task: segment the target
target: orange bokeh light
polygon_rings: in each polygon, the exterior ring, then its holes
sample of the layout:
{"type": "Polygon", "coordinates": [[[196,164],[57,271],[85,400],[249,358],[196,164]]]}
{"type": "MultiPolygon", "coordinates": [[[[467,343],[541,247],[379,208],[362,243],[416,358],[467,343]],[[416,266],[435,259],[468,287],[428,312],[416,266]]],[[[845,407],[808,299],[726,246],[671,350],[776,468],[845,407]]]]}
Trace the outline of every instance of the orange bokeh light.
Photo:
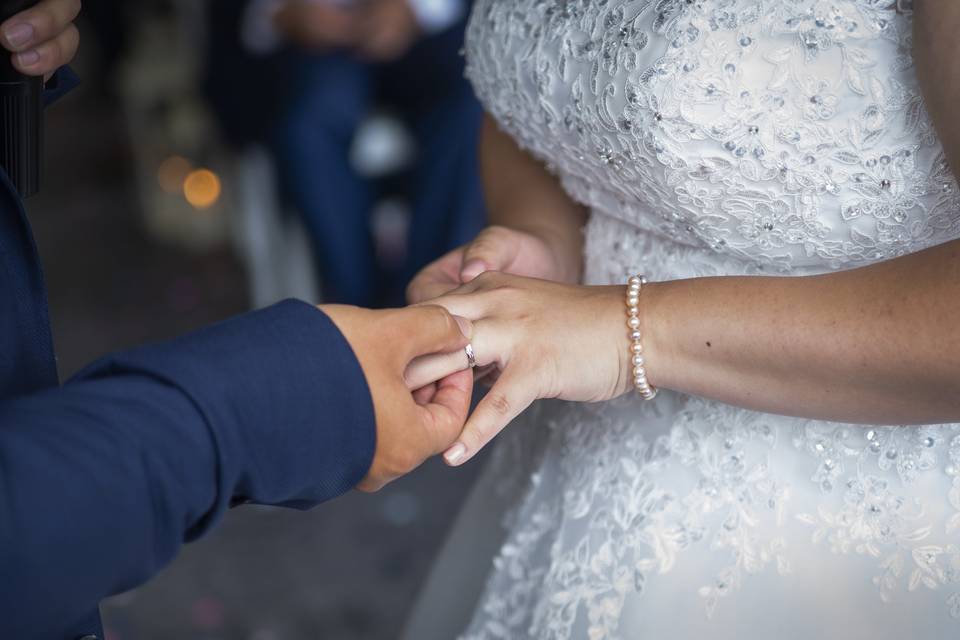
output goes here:
{"type": "Polygon", "coordinates": [[[183,181],[183,193],[188,202],[197,209],[207,209],[215,205],[220,199],[222,192],[222,186],[219,177],[213,172],[208,169],[199,169],[189,173],[183,181]]]}

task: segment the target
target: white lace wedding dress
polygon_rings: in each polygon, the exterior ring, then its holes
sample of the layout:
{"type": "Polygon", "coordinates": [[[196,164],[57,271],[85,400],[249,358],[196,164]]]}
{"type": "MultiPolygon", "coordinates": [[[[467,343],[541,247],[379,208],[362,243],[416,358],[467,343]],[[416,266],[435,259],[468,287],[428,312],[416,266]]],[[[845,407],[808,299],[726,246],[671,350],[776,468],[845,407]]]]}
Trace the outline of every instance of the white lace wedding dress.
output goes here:
{"type": "MultiPolygon", "coordinates": [[[[508,428],[443,552],[406,634],[411,639],[625,638],[802,639],[960,638],[960,424],[917,427],[847,425],[769,415],[664,392],[651,404],[632,397],[600,405],[542,403],[508,428]]],[[[560,177],[569,195],[593,209],[586,236],[587,282],[622,283],[635,272],[656,280],[732,274],[803,275],[868,265],[960,237],[960,196],[920,97],[912,65],[910,15],[891,0],[477,0],[468,34],[469,74],[486,108],[512,136],[560,177]]]]}

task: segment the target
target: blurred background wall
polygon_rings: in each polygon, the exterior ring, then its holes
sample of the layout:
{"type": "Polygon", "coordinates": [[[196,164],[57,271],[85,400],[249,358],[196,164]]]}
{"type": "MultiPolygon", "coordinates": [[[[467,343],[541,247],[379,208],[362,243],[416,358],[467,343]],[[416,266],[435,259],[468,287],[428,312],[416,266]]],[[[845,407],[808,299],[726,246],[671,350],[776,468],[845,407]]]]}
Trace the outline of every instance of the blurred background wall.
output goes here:
{"type": "MultiPolygon", "coordinates": [[[[60,371],[63,380],[91,360],[110,351],[172,336],[289,295],[318,301],[324,294],[324,270],[318,267],[316,239],[279,184],[276,153],[266,133],[238,143],[225,131],[222,111],[211,107],[210,52],[215,43],[210,2],[85,0],[81,31],[84,44],[76,66],[84,85],[48,111],[46,179],[42,193],[27,203],[46,270],[60,371]]],[[[374,496],[352,494],[307,514],[260,507],[236,509],[214,535],[192,546],[147,588],[112,599],[104,610],[109,639],[286,640],[395,637],[479,464],[455,473],[435,462],[374,496]]],[[[417,199],[405,196],[403,186],[417,179],[410,169],[422,152],[415,128],[373,100],[347,141],[350,163],[360,176],[382,183],[369,200],[370,235],[378,269],[399,282],[411,269],[407,253],[417,199]]],[[[449,244],[482,224],[475,195],[462,208],[443,202],[432,206],[456,211],[458,230],[443,241],[449,244]]],[[[374,304],[398,303],[397,284],[378,292],[374,304]]],[[[464,124],[463,148],[474,154],[471,127],[464,124]]],[[[264,87],[243,85],[243,71],[237,89],[256,92],[264,87]]],[[[291,68],[276,60],[278,74],[291,68]]]]}

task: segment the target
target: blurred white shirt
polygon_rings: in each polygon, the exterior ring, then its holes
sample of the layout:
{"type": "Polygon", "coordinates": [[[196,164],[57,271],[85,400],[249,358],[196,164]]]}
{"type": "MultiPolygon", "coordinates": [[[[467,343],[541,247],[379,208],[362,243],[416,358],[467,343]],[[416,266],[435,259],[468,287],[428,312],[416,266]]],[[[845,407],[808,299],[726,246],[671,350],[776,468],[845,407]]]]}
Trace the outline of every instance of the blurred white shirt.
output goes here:
{"type": "MultiPolygon", "coordinates": [[[[242,25],[242,41],[250,52],[263,55],[273,52],[282,46],[283,42],[273,23],[273,17],[277,10],[284,4],[284,0],[250,0],[242,25]]],[[[465,0],[406,0],[410,6],[424,32],[428,34],[440,32],[454,24],[463,17],[466,7],[465,0]]],[[[348,6],[353,4],[358,0],[309,0],[313,2],[348,6]]]]}

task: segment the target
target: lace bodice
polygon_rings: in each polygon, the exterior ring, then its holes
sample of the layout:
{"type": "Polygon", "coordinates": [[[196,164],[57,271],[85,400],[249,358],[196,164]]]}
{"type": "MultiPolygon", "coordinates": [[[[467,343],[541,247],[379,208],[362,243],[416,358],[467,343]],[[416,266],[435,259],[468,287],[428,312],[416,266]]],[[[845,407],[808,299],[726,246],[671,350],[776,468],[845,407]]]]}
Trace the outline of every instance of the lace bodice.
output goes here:
{"type": "Polygon", "coordinates": [[[911,57],[911,23],[890,0],[554,0],[478,1],[468,35],[468,72],[485,106],[510,134],[557,173],[573,197],[632,227],[720,257],[731,257],[746,271],[807,272],[856,266],[912,252],[960,236],[960,196],[918,92],[911,57]]]}
{"type": "MultiPolygon", "coordinates": [[[[748,273],[798,275],[866,265],[960,237],[960,196],[920,97],[912,65],[910,17],[889,0],[477,0],[468,32],[468,71],[482,102],[504,129],[556,173],[571,196],[591,207],[586,246],[587,280],[617,284],[638,271],[657,279],[748,273]]],[[[602,405],[542,404],[508,429],[477,492],[501,495],[506,541],[495,559],[467,638],[807,638],[884,640],[896,637],[946,638],[960,635],[960,425],[862,427],[768,415],[664,392],[653,404],[627,397],[602,405]]]]}

